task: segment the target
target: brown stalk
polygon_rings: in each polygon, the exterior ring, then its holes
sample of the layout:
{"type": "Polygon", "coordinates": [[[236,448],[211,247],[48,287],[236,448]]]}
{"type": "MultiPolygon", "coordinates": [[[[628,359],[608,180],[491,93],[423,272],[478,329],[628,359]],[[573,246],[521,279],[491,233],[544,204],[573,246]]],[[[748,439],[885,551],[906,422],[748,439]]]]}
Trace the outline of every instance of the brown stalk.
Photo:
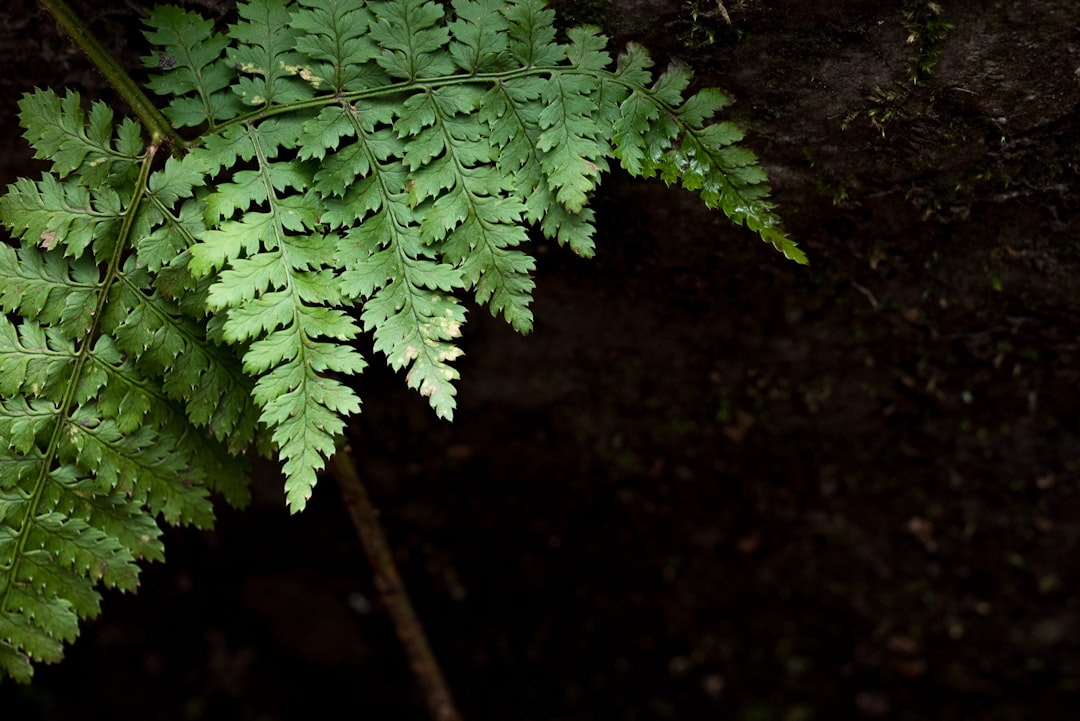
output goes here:
{"type": "Polygon", "coordinates": [[[361,479],[350,448],[346,446],[337,451],[330,461],[332,472],[340,487],[343,500],[359,535],[366,555],[372,568],[376,588],[387,611],[424,698],[432,721],[461,721],[461,716],[456,707],[440,667],[437,662],[399,574],[376,510],[361,479]]]}

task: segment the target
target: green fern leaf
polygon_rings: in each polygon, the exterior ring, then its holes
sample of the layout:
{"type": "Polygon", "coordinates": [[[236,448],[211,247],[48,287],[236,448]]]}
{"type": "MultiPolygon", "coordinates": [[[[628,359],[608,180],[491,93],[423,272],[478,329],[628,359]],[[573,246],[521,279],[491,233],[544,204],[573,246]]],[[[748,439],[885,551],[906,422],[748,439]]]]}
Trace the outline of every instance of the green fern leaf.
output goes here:
{"type": "MultiPolygon", "coordinates": [[[[43,596],[47,598],[52,597],[57,601],[64,600],[58,605],[74,612],[70,618],[64,618],[60,623],[61,628],[78,618],[93,618],[100,613],[100,596],[94,589],[94,582],[85,576],[69,574],[64,568],[59,568],[55,558],[46,551],[39,549],[35,551],[24,552],[22,556],[25,572],[21,585],[32,585],[37,592],[35,601],[39,601],[43,596]]],[[[12,604],[17,608],[25,609],[27,591],[23,590],[24,598],[23,603],[12,604]]],[[[4,528],[0,532],[10,538],[16,538],[9,529],[4,528]]],[[[61,636],[74,636],[74,629],[61,631],[61,636]]]]}
{"type": "Polygon", "coordinates": [[[213,31],[213,23],[193,13],[171,6],[159,6],[145,19],[149,29],[144,33],[147,40],[158,47],[157,52],[143,58],[144,66],[161,71],[148,80],[148,87],[156,93],[169,98],[168,104],[162,111],[175,127],[194,127],[206,124],[213,128],[217,122],[235,117],[244,109],[238,98],[228,90],[237,73],[224,57],[224,50],[229,44],[228,38],[213,31]]]}
{"type": "MultiPolygon", "coordinates": [[[[630,91],[620,102],[619,111],[613,120],[611,130],[614,155],[631,175],[639,176],[653,171],[653,166],[649,162],[650,153],[654,148],[668,148],[679,129],[675,122],[659,122],[664,109],[657,98],[646,93],[630,91]]],[[[618,78],[632,88],[646,88],[651,81],[652,60],[644,49],[631,43],[620,57],[616,74],[618,78]]]]}
{"type": "Polygon", "coordinates": [[[559,73],[552,76],[543,89],[541,98],[545,106],[538,119],[541,132],[537,140],[537,147],[540,152],[540,162],[558,202],[572,213],[580,212],[586,204],[590,193],[596,186],[602,173],[608,169],[605,157],[608,153],[607,143],[599,135],[599,128],[592,114],[595,109],[594,95],[599,86],[595,77],[586,74],[572,75],[559,73]]]}
{"type": "Polygon", "coordinates": [[[349,372],[358,372],[363,366],[353,353],[344,352],[340,346],[309,342],[309,352],[279,366],[262,378],[255,388],[255,397],[264,407],[263,420],[274,428],[273,439],[284,462],[283,469],[286,476],[286,502],[294,513],[304,508],[317,481],[317,473],[335,450],[337,440],[344,428],[342,417],[359,411],[359,401],[351,390],[341,383],[320,375],[316,368],[339,368],[349,372]]]}
{"type": "Polygon", "coordinates": [[[47,471],[61,450],[59,427],[55,425],[48,451],[41,454],[34,439],[56,420],[57,405],[40,400],[30,404],[7,401],[0,404],[0,426],[5,432],[28,421],[37,426],[31,437],[20,440],[18,434],[10,435],[12,447],[0,450],[0,651],[0,663],[7,672],[28,679],[30,659],[47,662],[59,660],[62,642],[71,642],[77,633],[77,617],[95,615],[99,607],[98,593],[91,588],[94,581],[133,591],[138,571],[134,561],[141,554],[160,558],[159,532],[152,519],[111,495],[100,499],[80,488],[70,465],[62,465],[52,472],[47,471]]]}
{"type": "Polygon", "coordinates": [[[159,427],[173,411],[166,397],[155,388],[147,386],[131,360],[123,357],[108,336],[102,336],[95,345],[91,358],[94,367],[85,371],[81,379],[86,383],[93,379],[100,383],[89,397],[97,396],[97,406],[94,410],[103,418],[112,419],[120,433],[126,435],[136,434],[147,422],[159,427]]]}
{"type": "Polygon", "coordinates": [[[206,202],[212,213],[223,218],[247,210],[241,221],[227,220],[204,233],[192,249],[191,269],[198,277],[218,273],[206,299],[211,311],[226,314],[222,332],[229,343],[251,343],[244,355],[244,372],[259,377],[252,394],[285,462],[288,502],[294,511],[303,507],[315,483],[317,472],[333,449],[344,424],[341,416],[359,411],[359,398],[339,382],[325,377],[325,373],[357,374],[365,364],[358,352],[316,339],[326,337],[342,343],[355,337],[360,329],[339,309],[341,295],[335,290],[331,273],[322,267],[335,255],[332,242],[316,230],[317,220],[310,195],[286,195],[311,183],[292,164],[272,160],[278,149],[294,143],[294,130],[283,131],[274,121],[266,121],[257,128],[236,126],[229,141],[235,148],[242,136],[250,146],[251,152],[236,150],[256,159],[257,169],[237,173],[237,182],[222,184],[206,202]],[[248,211],[249,205],[267,203],[270,212],[248,211]]]}
{"type": "MultiPolygon", "coordinates": [[[[136,505],[145,505],[153,515],[162,515],[169,524],[190,523],[203,528],[213,526],[213,516],[208,491],[201,483],[201,469],[193,468],[185,448],[173,441],[174,436],[146,424],[123,434],[117,419],[100,419],[113,410],[123,420],[123,414],[133,412],[122,407],[107,408],[111,399],[106,395],[98,405],[83,405],[73,415],[68,433],[78,467],[94,470],[98,492],[118,491],[136,505]]],[[[118,375],[120,369],[114,369],[113,375],[118,375]]],[[[132,397],[129,391],[124,400],[132,397]]]]}
{"type": "Polygon", "coordinates": [[[185,315],[177,304],[149,290],[149,279],[128,262],[113,289],[102,322],[121,351],[138,360],[140,372],[160,380],[162,393],[172,401],[183,404],[188,418],[195,426],[207,428],[217,440],[227,442],[233,453],[238,453],[254,440],[257,412],[250,396],[253,383],[243,371],[237,358],[209,341],[205,324],[185,315]]]}
{"type": "Polygon", "coordinates": [[[0,214],[11,220],[9,227],[17,236],[24,237],[46,249],[63,248],[64,254],[73,257],[81,256],[86,248],[92,244],[102,256],[107,256],[111,248],[102,246],[103,241],[115,233],[123,216],[118,195],[109,188],[94,192],[83,185],[61,181],[51,175],[45,175],[39,183],[20,178],[0,200],[0,214]]]}
{"type": "Polygon", "coordinates": [[[670,184],[678,180],[688,190],[699,190],[703,201],[711,208],[721,207],[732,222],[745,225],[791,260],[804,264],[808,261],[805,255],[783,230],[780,220],[768,199],[767,177],[750,150],[731,144],[742,137],[741,131],[726,122],[699,129],[688,128],[681,144],[664,156],[660,169],[661,177],[670,184]]]}
{"type": "Polygon", "coordinates": [[[58,550],[54,557],[56,563],[84,575],[92,581],[100,581],[109,586],[133,592],[137,584],[138,568],[131,551],[102,531],[77,518],[68,518],[61,514],[51,512],[40,514],[34,518],[33,529],[26,539],[25,546],[32,548],[56,547],[58,550]]]}
{"type": "MultiPolygon", "coordinates": [[[[159,298],[132,251],[133,234],[151,233],[172,205],[194,188],[202,171],[185,174],[167,166],[152,203],[142,204],[154,149],[141,154],[139,174],[109,173],[103,186],[93,163],[70,167],[65,181],[48,174],[39,184],[19,181],[0,200],[0,220],[23,242],[18,249],[0,245],[0,300],[6,312],[24,317],[18,327],[5,317],[0,324],[0,557],[0,658],[4,671],[26,677],[29,660],[56,661],[62,645],[77,634],[77,618],[98,612],[95,582],[130,590],[136,586],[138,558],[161,558],[155,515],[171,523],[212,524],[207,472],[227,465],[218,460],[204,466],[209,442],[167,392],[162,377],[146,374],[148,369],[164,374],[188,342],[198,346],[197,325],[159,298]],[[158,330],[143,326],[157,312],[158,330]]],[[[101,147],[122,147],[127,132],[122,125],[115,138],[106,137],[92,114],[81,134],[101,147]]],[[[175,395],[187,403],[191,388],[175,395]]],[[[230,496],[242,500],[244,495],[229,487],[230,496]]],[[[63,162],[75,165],[69,152],[63,162]]]]}
{"type": "Polygon", "coordinates": [[[373,18],[367,8],[347,0],[300,0],[301,9],[293,12],[291,26],[301,32],[294,48],[312,62],[297,67],[296,72],[315,89],[338,92],[359,90],[386,85],[390,79],[372,61],[380,54],[380,50],[368,33],[373,18]]]}
{"type": "Polygon", "coordinates": [[[554,12],[547,8],[543,0],[517,0],[506,5],[503,11],[508,23],[509,46],[512,55],[523,67],[549,67],[557,65],[565,59],[565,49],[555,41],[554,12]]]}
{"type": "Polygon", "coordinates": [[[544,235],[566,245],[584,258],[594,255],[593,234],[593,211],[587,207],[574,214],[557,201],[538,158],[537,142],[540,135],[539,118],[543,105],[540,100],[545,81],[537,76],[512,79],[493,85],[483,97],[478,117],[490,126],[490,143],[499,149],[495,166],[503,177],[511,178],[514,192],[525,205],[524,220],[538,224],[544,235]]]}
{"type": "Polygon", "coordinates": [[[368,178],[368,184],[373,183],[371,160],[385,161],[401,150],[401,144],[389,127],[376,127],[389,125],[394,119],[397,110],[389,104],[373,103],[367,106],[362,114],[353,106],[329,106],[305,126],[299,153],[304,159],[317,158],[321,165],[313,178],[313,187],[326,202],[326,222],[333,226],[348,224],[363,217],[364,212],[373,208],[367,206],[355,212],[349,209],[349,204],[336,203],[333,199],[342,197],[359,178],[368,178]],[[363,142],[348,142],[341,144],[343,139],[356,137],[358,127],[364,130],[363,142]]]}
{"type": "Polygon", "coordinates": [[[56,398],[59,389],[66,387],[74,361],[74,347],[68,339],[51,329],[44,329],[32,321],[23,321],[18,328],[6,318],[0,318],[0,397],[10,398],[22,393],[35,397],[56,398]]]}
{"type": "Polygon", "coordinates": [[[236,47],[228,49],[227,56],[230,64],[245,74],[233,87],[233,91],[249,106],[268,106],[275,103],[287,104],[310,96],[310,86],[294,76],[301,64],[301,59],[294,51],[299,29],[292,27],[290,14],[285,0],[260,0],[238,4],[237,10],[242,20],[230,28],[230,36],[239,42],[236,47]]]}
{"type": "MultiPolygon", "coordinates": [[[[88,259],[68,260],[56,251],[43,253],[36,248],[21,247],[16,249],[0,244],[0,305],[6,313],[18,313],[25,318],[35,319],[45,325],[58,325],[68,339],[83,338],[92,328],[96,296],[100,289],[100,273],[97,266],[88,259]]],[[[5,202],[0,198],[0,212],[4,212],[5,202]]]]}
{"type": "MultiPolygon", "coordinates": [[[[481,91],[470,88],[440,88],[429,93],[412,96],[429,111],[424,115],[433,124],[413,137],[404,154],[405,165],[414,171],[423,167],[425,172],[411,174],[410,202],[415,205],[427,200],[421,208],[420,239],[426,246],[445,240],[440,246],[442,256],[450,265],[461,268],[461,282],[467,287],[475,287],[477,302],[490,305],[493,314],[504,313],[508,321],[521,332],[528,332],[532,325],[532,314],[528,307],[534,285],[530,275],[536,264],[530,256],[513,249],[528,239],[521,221],[526,207],[513,194],[512,176],[501,174],[494,165],[496,150],[489,138],[475,131],[478,119],[474,114],[481,101],[481,91]],[[434,137],[433,141],[420,141],[424,135],[434,137]],[[420,153],[413,152],[418,146],[426,149],[420,153]]],[[[414,128],[405,127],[398,134],[406,134],[414,128]]],[[[404,115],[399,120],[399,127],[408,117],[404,115]]]]}
{"type": "Polygon", "coordinates": [[[98,585],[134,588],[140,559],[161,559],[159,521],[210,525],[214,492],[239,505],[248,499],[243,455],[252,448],[283,460],[287,504],[294,512],[304,507],[359,398],[348,383],[366,364],[354,345],[361,332],[372,334],[375,348],[445,419],[453,416],[465,293],[522,332],[531,330],[534,260],[525,250],[530,225],[584,257],[593,255],[594,215],[588,203],[612,158],[632,174],[680,184],[800,263],[806,259],[785,233],[768,198],[767,177],[736,126],[713,118],[730,101],[711,88],[684,98],[693,76],[677,65],[653,79],[648,52],[631,43],[613,66],[605,38],[594,28],[569,29],[560,45],[550,11],[541,0],[248,0],[223,35],[198,14],[167,7],[150,14],[146,36],[156,50],[143,59],[173,125],[198,129],[163,162],[143,141],[141,128],[97,102],[84,111],[78,96],[40,92],[27,97],[20,108],[27,138],[54,169],[38,181],[18,180],[0,199],[0,218],[15,242],[0,245],[0,499],[0,671],[27,680],[36,661],[57,661],[82,619],[99,613],[98,585]]]}
{"type": "Polygon", "coordinates": [[[25,129],[24,135],[34,148],[36,158],[50,160],[58,177],[62,179],[78,170],[90,188],[99,185],[112,174],[122,175],[136,169],[143,150],[138,126],[129,119],[124,119],[114,140],[113,111],[101,101],[93,103],[88,117],[83,111],[79,94],[69,91],[62,99],[50,90],[40,90],[24,97],[20,102],[20,119],[25,129]]]}
{"type": "Polygon", "coordinates": [[[446,137],[441,129],[433,127],[439,112],[452,113],[465,101],[453,91],[442,97],[441,109],[434,97],[423,94],[413,96],[395,126],[398,135],[426,132],[435,137],[426,147],[438,147],[439,159],[431,161],[431,151],[411,153],[412,172],[402,159],[408,153],[405,142],[395,142],[384,128],[375,129],[375,119],[342,109],[369,175],[352,184],[340,200],[326,199],[328,210],[321,219],[333,227],[348,227],[339,251],[338,263],[345,268],[341,276],[341,289],[346,297],[363,301],[361,317],[366,331],[374,331],[375,349],[385,354],[392,369],[408,369],[406,383],[426,396],[440,417],[452,418],[457,372],[449,363],[462,354],[452,341],[459,336],[465,313],[451,292],[464,286],[460,269],[434,260],[436,249],[422,237],[419,206],[455,183],[451,156],[444,154],[446,137]]]}
{"type": "Polygon", "coordinates": [[[16,396],[12,398],[0,399],[0,432],[8,444],[8,448],[24,455],[34,450],[39,434],[45,432],[55,418],[57,404],[44,399],[16,396]]]}
{"type": "Polygon", "coordinates": [[[346,234],[346,241],[353,254],[343,257],[347,269],[342,276],[342,287],[347,295],[366,299],[361,316],[365,331],[374,331],[375,349],[385,355],[390,366],[396,370],[408,368],[407,384],[427,397],[438,416],[452,419],[455,392],[453,383],[460,375],[449,363],[461,356],[461,350],[451,343],[460,333],[464,312],[457,300],[445,291],[462,285],[460,271],[452,266],[423,258],[429,251],[421,244],[417,225],[407,222],[408,214],[383,209],[346,234]]]}
{"type": "Polygon", "coordinates": [[[606,52],[607,38],[595,27],[586,26],[567,29],[567,37],[570,42],[566,49],[566,55],[571,67],[581,71],[593,71],[601,73],[607,73],[607,67],[611,61],[611,56],[606,52]]]}
{"type": "Polygon", "coordinates": [[[398,0],[368,3],[376,19],[370,28],[370,40],[382,50],[375,60],[391,77],[411,81],[420,78],[429,78],[453,74],[454,64],[451,58],[442,52],[450,38],[448,27],[436,24],[444,17],[444,10],[436,3],[423,0],[398,0]]]}
{"type": "Polygon", "coordinates": [[[169,157],[163,168],[150,176],[146,190],[146,205],[140,218],[151,230],[140,234],[135,241],[140,263],[153,273],[158,274],[166,267],[183,267],[188,257],[185,252],[195,241],[197,235],[205,229],[197,203],[191,201],[196,189],[203,186],[208,169],[200,154],[188,154],[181,160],[169,157]],[[175,210],[182,201],[180,211],[175,210]]]}
{"type": "Polygon", "coordinates": [[[481,73],[502,71],[512,67],[509,52],[508,22],[503,12],[507,4],[501,0],[456,0],[452,3],[455,19],[447,24],[453,38],[448,50],[458,68],[468,73],[481,73]]]}
{"type": "Polygon", "coordinates": [[[4,669],[19,681],[29,682],[33,673],[31,660],[54,664],[62,658],[62,643],[74,640],[76,633],[69,629],[78,620],[64,599],[35,597],[29,600],[16,591],[14,595],[18,603],[13,605],[10,611],[0,610],[0,647],[0,664],[4,664],[4,669]],[[40,612],[41,616],[36,615],[28,622],[31,613],[40,612]],[[47,626],[46,619],[52,619],[47,626]]]}

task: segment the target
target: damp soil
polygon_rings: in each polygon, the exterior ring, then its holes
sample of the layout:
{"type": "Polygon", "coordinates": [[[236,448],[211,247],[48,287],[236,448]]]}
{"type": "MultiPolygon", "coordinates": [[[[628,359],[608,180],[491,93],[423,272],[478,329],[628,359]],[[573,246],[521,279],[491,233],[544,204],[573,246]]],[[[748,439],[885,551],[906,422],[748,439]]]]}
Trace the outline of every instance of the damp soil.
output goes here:
{"type": "MultiPolygon", "coordinates": [[[[660,720],[807,721],[821,719],[1013,721],[1074,719],[1080,704],[1080,369],[1080,10],[1071,2],[941,2],[952,29],[930,49],[907,41],[927,14],[920,4],[765,2],[726,2],[730,27],[712,3],[628,2],[576,10],[621,40],[634,39],[693,64],[703,81],[732,91],[731,117],[743,124],[772,177],[776,202],[812,264],[794,266],[683,191],[613,173],[596,195],[598,257],[588,261],[537,240],[536,330],[523,338],[481,309],[470,309],[455,421],[444,423],[392,373],[374,364],[360,381],[366,406],[351,428],[354,449],[404,575],[465,718],[525,721],[660,720]],[[910,82],[912,56],[934,56],[933,73],[910,82]]],[[[165,563],[146,567],[138,595],[106,594],[103,608],[59,666],[39,668],[32,686],[0,685],[4,719],[294,720],[334,716],[421,721],[425,712],[332,479],[322,481],[307,512],[287,515],[275,468],[259,466],[251,508],[222,508],[215,531],[167,530],[165,563]]],[[[107,87],[28,1],[14,0],[1,38],[2,182],[36,170],[12,120],[18,96],[35,85],[73,86],[89,97],[109,97],[107,87]]],[[[136,3],[75,3],[130,62],[141,52],[131,20],[136,3]]],[[[227,13],[224,2],[190,5],[227,13]]]]}

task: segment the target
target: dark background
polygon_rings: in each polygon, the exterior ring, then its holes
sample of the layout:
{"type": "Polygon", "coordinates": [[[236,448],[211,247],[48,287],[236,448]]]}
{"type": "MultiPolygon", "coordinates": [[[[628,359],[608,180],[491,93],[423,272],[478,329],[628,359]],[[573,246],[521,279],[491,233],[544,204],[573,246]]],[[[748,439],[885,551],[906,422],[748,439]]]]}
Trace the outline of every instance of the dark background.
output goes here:
{"type": "MultiPolygon", "coordinates": [[[[643,41],[661,61],[678,56],[737,100],[726,115],[742,124],[773,178],[775,200],[812,265],[796,266],[681,191],[612,174],[597,194],[598,256],[589,262],[539,242],[535,332],[523,339],[479,308],[469,312],[456,421],[441,423],[401,379],[375,363],[361,381],[366,405],[354,428],[358,455],[408,583],[466,719],[802,721],[832,719],[1010,721],[1075,719],[1080,709],[1078,345],[1080,246],[1080,6],[1073,0],[942,0],[940,16],[923,2],[728,0],[729,27],[713,1],[559,3],[563,21],[599,23],[619,42],[643,41]],[[911,68],[930,57],[937,65],[911,79],[911,68]],[[929,27],[936,18],[954,26],[938,36],[929,27]]],[[[39,668],[33,686],[0,685],[3,719],[309,719],[335,708],[348,717],[420,721],[425,713],[331,479],[321,484],[304,515],[286,514],[276,472],[257,468],[254,506],[240,513],[223,507],[216,531],[169,530],[165,564],[147,567],[137,596],[107,593],[104,608],[59,666],[39,668]]],[[[0,182],[36,171],[14,118],[18,96],[35,86],[74,87],[88,97],[112,98],[103,81],[29,0],[8,0],[0,33],[0,182]]],[[[133,68],[143,48],[137,29],[140,2],[75,2],[74,6],[133,68]]],[[[188,7],[228,15],[228,3],[190,0],[188,7]]]]}

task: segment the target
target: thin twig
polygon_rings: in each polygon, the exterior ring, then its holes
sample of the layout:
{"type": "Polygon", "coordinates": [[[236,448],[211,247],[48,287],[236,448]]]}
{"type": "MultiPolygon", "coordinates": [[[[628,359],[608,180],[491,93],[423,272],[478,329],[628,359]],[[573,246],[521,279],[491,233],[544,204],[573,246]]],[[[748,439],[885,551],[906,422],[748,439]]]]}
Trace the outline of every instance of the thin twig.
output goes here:
{"type": "Polygon", "coordinates": [[[361,479],[349,447],[345,446],[337,451],[331,460],[331,471],[338,481],[343,499],[359,535],[374,575],[375,586],[388,612],[426,702],[432,721],[461,721],[461,717],[455,705],[444,677],[431,649],[422,626],[416,615],[406,589],[399,575],[376,511],[361,479]]]}
{"type": "Polygon", "coordinates": [[[729,14],[722,0],[717,0],[717,5],[718,9],[727,25],[732,26],[733,24],[729,14]]]}

